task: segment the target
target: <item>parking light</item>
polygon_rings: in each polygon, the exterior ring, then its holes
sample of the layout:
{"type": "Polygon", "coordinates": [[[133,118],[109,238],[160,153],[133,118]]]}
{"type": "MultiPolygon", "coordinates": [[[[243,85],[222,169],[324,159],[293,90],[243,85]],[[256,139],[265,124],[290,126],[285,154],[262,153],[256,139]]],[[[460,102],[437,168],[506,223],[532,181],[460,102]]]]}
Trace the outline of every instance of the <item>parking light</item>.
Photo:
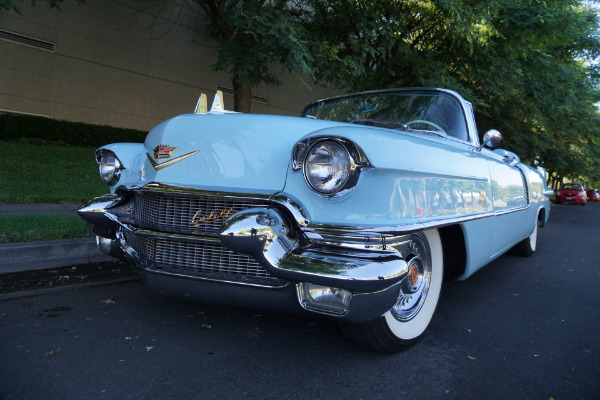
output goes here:
{"type": "Polygon", "coordinates": [[[310,283],[299,283],[297,286],[297,292],[298,298],[302,307],[308,310],[326,314],[341,315],[345,315],[348,311],[348,307],[352,298],[352,293],[344,289],[323,286],[310,283]]]}

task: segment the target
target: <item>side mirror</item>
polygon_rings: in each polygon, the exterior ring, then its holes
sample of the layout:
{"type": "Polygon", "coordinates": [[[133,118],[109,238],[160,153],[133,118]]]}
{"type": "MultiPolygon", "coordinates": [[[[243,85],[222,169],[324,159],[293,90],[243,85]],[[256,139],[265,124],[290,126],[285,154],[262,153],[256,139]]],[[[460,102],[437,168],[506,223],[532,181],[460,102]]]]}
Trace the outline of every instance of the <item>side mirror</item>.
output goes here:
{"type": "Polygon", "coordinates": [[[490,130],[489,130],[484,134],[483,139],[483,144],[489,147],[494,147],[498,146],[501,142],[502,140],[502,136],[500,132],[494,129],[490,130]]]}
{"type": "Polygon", "coordinates": [[[481,149],[485,146],[490,147],[492,148],[497,146],[501,143],[502,139],[502,136],[500,132],[494,129],[491,129],[486,132],[483,137],[483,141],[477,149],[477,151],[481,151],[481,149]]]}

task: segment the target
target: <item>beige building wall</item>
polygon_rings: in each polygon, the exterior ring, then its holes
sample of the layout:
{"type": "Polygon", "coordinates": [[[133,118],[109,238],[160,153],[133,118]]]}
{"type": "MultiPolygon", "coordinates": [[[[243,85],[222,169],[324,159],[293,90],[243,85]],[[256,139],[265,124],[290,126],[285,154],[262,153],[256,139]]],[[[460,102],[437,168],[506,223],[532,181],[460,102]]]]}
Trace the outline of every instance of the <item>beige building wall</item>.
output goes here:
{"type": "MultiPolygon", "coordinates": [[[[19,3],[24,16],[11,12],[0,15],[0,112],[10,112],[45,116],[49,118],[146,130],[167,118],[192,111],[201,92],[207,93],[210,104],[217,87],[231,88],[229,75],[209,71],[215,61],[217,43],[202,34],[200,11],[192,2],[145,0],[95,0],[79,6],[73,1],[62,2],[60,10],[50,10],[45,2],[38,1],[35,7],[28,2],[19,3]]],[[[306,89],[297,77],[283,77],[284,84],[277,88],[262,86],[253,91],[260,101],[252,103],[252,113],[298,115],[304,106],[313,100],[334,95],[336,91],[319,88],[306,89]]],[[[225,107],[233,110],[233,97],[225,94],[225,107]]]]}

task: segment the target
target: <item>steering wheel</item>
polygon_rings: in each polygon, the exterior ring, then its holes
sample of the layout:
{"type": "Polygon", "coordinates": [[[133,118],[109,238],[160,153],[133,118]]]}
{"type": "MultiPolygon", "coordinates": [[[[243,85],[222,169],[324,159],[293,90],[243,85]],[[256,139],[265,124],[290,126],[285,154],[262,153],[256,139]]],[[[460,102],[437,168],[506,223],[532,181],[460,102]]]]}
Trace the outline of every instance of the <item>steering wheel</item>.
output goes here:
{"type": "Polygon", "coordinates": [[[421,123],[429,125],[433,127],[438,131],[443,132],[441,133],[447,134],[440,126],[430,121],[424,120],[413,120],[406,123],[404,123],[408,126],[410,126],[412,124],[421,123]]]}

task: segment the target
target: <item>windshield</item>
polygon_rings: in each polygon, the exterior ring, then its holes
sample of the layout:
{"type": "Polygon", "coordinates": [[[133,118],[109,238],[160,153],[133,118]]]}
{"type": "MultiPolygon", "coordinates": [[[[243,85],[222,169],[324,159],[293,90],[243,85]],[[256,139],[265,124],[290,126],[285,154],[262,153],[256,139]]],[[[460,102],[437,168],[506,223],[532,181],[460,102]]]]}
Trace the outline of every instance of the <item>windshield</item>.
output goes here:
{"type": "Polygon", "coordinates": [[[574,190],[581,191],[582,189],[580,185],[578,184],[566,184],[562,186],[561,190],[574,190]]]}
{"type": "Polygon", "coordinates": [[[459,101],[451,95],[442,92],[428,91],[392,91],[388,92],[372,92],[325,100],[310,105],[303,113],[303,117],[345,122],[422,131],[437,132],[467,141],[468,137],[466,121],[459,101]]]}

